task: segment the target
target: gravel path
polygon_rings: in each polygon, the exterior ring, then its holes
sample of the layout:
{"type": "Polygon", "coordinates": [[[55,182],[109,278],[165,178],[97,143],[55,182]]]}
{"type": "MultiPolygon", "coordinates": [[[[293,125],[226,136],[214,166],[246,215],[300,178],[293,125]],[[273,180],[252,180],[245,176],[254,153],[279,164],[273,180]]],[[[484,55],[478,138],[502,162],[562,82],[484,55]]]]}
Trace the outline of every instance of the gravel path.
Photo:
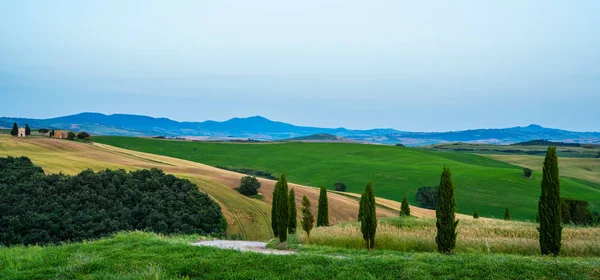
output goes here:
{"type": "Polygon", "coordinates": [[[210,241],[203,241],[191,244],[197,246],[207,246],[220,248],[225,249],[233,249],[241,251],[248,251],[261,253],[266,254],[287,255],[296,253],[292,251],[279,250],[269,249],[265,248],[266,243],[262,242],[242,241],[216,240],[210,241]]]}

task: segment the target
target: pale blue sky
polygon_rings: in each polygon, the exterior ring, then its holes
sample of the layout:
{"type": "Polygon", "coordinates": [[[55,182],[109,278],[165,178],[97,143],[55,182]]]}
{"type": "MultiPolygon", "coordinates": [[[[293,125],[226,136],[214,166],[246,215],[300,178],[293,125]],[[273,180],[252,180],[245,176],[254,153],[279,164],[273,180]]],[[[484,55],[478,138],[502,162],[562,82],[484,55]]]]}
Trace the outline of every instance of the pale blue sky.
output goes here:
{"type": "Polygon", "coordinates": [[[142,114],[184,121],[223,120],[230,118],[257,115],[300,125],[358,128],[388,127],[414,131],[439,131],[486,127],[505,127],[535,123],[546,126],[582,131],[600,131],[600,1],[382,1],[312,1],[20,1],[0,1],[0,116],[47,118],[85,111],[142,114]]]}

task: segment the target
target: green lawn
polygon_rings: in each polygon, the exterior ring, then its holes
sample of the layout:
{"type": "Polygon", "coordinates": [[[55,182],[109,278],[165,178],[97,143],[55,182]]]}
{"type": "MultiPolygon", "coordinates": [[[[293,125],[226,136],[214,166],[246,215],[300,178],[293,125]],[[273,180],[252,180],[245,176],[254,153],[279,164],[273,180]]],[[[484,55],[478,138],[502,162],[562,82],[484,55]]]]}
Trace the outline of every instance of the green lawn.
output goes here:
{"type": "MultiPolygon", "coordinates": [[[[133,150],[164,155],[217,166],[226,166],[236,168],[248,168],[267,171],[277,174],[285,171],[288,178],[291,182],[314,186],[326,185],[331,190],[335,182],[344,182],[348,187],[347,191],[361,193],[368,181],[372,181],[376,196],[400,201],[406,195],[411,204],[416,204],[415,194],[419,187],[438,185],[443,165],[450,167],[456,187],[457,208],[459,213],[472,214],[476,208],[480,215],[486,217],[503,217],[505,207],[509,208],[513,219],[535,219],[537,204],[540,193],[541,174],[535,171],[532,179],[524,179],[522,168],[489,158],[472,154],[428,149],[372,145],[337,143],[279,143],[263,144],[211,143],[120,137],[94,137],[93,141],[133,150]]],[[[586,181],[561,178],[561,195],[588,200],[593,210],[600,210],[600,185],[586,181]]]]}
{"type": "Polygon", "coordinates": [[[347,250],[314,246],[307,249],[301,249],[299,254],[282,256],[240,252],[188,245],[201,237],[195,236],[163,237],[151,233],[134,232],[124,233],[97,241],[44,247],[33,246],[29,247],[18,246],[0,249],[0,279],[7,279],[431,279],[435,278],[452,279],[600,279],[600,258],[543,257],[496,254],[458,254],[450,256],[436,253],[404,253],[385,251],[347,250]]]}

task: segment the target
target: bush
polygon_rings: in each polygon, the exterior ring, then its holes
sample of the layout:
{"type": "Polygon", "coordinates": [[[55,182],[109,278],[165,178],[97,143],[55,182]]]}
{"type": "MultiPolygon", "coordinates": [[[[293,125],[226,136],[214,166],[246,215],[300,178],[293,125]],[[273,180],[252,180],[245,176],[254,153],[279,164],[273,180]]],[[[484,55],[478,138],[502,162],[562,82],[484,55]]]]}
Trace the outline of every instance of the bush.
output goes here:
{"type": "Polygon", "coordinates": [[[578,225],[593,225],[594,221],[594,216],[589,208],[589,203],[584,200],[579,200],[571,198],[561,198],[561,211],[562,223],[567,224],[572,223],[578,225]]]}
{"type": "Polygon", "coordinates": [[[238,191],[242,194],[246,196],[250,196],[258,194],[258,190],[261,186],[260,182],[258,181],[256,177],[248,176],[244,176],[246,177],[241,178],[240,185],[238,191]]]}
{"type": "Polygon", "coordinates": [[[90,137],[90,135],[86,132],[81,132],[77,134],[77,138],[80,139],[89,139],[90,137]]]}
{"type": "Polygon", "coordinates": [[[68,140],[75,140],[76,136],[77,135],[73,132],[68,132],[67,139],[68,140]]]}
{"type": "Polygon", "coordinates": [[[426,187],[420,187],[417,192],[416,197],[417,200],[420,206],[424,208],[429,209],[435,210],[437,205],[438,197],[438,187],[428,186],[430,187],[424,186],[426,187]]]}
{"type": "Polygon", "coordinates": [[[524,172],[524,176],[527,178],[531,178],[533,170],[532,172],[532,170],[528,168],[524,168],[523,170],[524,172]]]}
{"type": "Polygon", "coordinates": [[[338,182],[334,184],[334,188],[336,191],[345,192],[346,190],[346,185],[344,183],[338,182]]]}
{"type": "Polygon", "coordinates": [[[473,218],[475,219],[479,219],[479,215],[477,210],[475,210],[473,214],[473,218]]]}
{"type": "Polygon", "coordinates": [[[131,231],[136,230],[151,231],[163,234],[213,234],[221,236],[225,234],[226,226],[220,207],[205,194],[198,191],[197,187],[189,181],[165,174],[159,169],[133,171],[129,173],[123,170],[107,170],[96,173],[88,169],[73,177],[61,174],[45,175],[39,167],[33,165],[28,158],[0,158],[0,228],[0,244],[7,246],[17,244],[55,244],[65,241],[73,242],[104,237],[119,231],[131,231]]]}

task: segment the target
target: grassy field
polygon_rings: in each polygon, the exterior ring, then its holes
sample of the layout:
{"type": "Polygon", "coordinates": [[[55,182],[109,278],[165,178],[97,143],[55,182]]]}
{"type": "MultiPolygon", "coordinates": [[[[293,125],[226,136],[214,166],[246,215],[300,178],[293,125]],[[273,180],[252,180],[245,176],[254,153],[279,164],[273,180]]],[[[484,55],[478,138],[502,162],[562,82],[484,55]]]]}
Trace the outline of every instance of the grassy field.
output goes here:
{"type": "MultiPolygon", "coordinates": [[[[290,182],[313,186],[324,185],[331,189],[335,182],[344,182],[348,187],[349,192],[361,193],[367,182],[372,180],[376,196],[399,201],[406,195],[411,204],[416,205],[415,193],[420,186],[433,186],[438,184],[443,165],[450,167],[456,187],[458,213],[471,214],[476,208],[480,215],[487,217],[503,217],[505,207],[509,207],[513,218],[534,220],[540,193],[541,174],[535,171],[532,179],[523,178],[522,167],[474,154],[426,149],[371,145],[332,143],[276,143],[262,144],[210,143],[119,137],[94,137],[95,141],[132,150],[169,156],[216,166],[226,166],[236,168],[248,168],[267,171],[277,174],[285,171],[290,182]]],[[[561,194],[564,196],[588,200],[593,210],[600,210],[600,184],[581,179],[575,180],[562,176],[561,181],[561,194]]],[[[569,164],[559,159],[559,163],[569,164]]]]}
{"type": "MultiPolygon", "coordinates": [[[[425,147],[440,150],[474,153],[480,154],[529,155],[533,155],[544,156],[548,146],[530,145],[501,145],[485,144],[463,143],[458,143],[436,144],[425,147]]],[[[562,157],[589,158],[594,158],[600,155],[600,145],[596,144],[582,144],[582,147],[557,146],[557,156],[562,157]]]]}
{"type": "MultiPolygon", "coordinates": [[[[457,230],[457,243],[455,253],[492,253],[529,255],[534,256],[540,254],[538,224],[530,222],[496,220],[498,219],[469,219],[459,218],[459,224],[457,230]]],[[[418,219],[411,217],[406,218],[394,217],[379,220],[375,244],[377,250],[392,250],[406,252],[437,252],[437,247],[435,241],[436,231],[435,220],[431,218],[422,218],[418,219]]],[[[600,257],[600,227],[583,227],[565,226],[563,230],[561,255],[579,257],[600,257]]],[[[358,223],[345,223],[330,227],[318,227],[311,234],[311,244],[349,249],[363,249],[365,245],[358,223]]],[[[306,235],[301,231],[297,238],[302,242],[306,243],[306,235]]]]}
{"type": "MultiPolygon", "coordinates": [[[[41,166],[46,173],[56,173],[75,174],[89,168],[98,171],[106,168],[132,170],[156,167],[176,176],[189,179],[196,184],[200,190],[208,194],[220,205],[228,223],[227,231],[229,238],[237,238],[249,240],[267,240],[271,238],[270,213],[271,194],[274,187],[274,180],[259,179],[262,185],[260,192],[266,194],[262,200],[248,198],[238,193],[234,188],[239,186],[240,178],[245,175],[208,166],[194,162],[163,156],[132,151],[95,143],[87,143],[37,137],[17,138],[5,135],[0,135],[0,157],[9,156],[27,156],[37,165],[41,166]]],[[[355,220],[358,212],[358,203],[356,199],[330,193],[329,198],[330,209],[329,214],[331,223],[342,221],[355,220]]],[[[300,208],[302,195],[308,196],[313,202],[315,214],[319,192],[318,189],[295,184],[289,184],[295,189],[297,196],[297,204],[300,208]]],[[[382,217],[397,215],[397,211],[381,206],[377,213],[382,217]]],[[[432,212],[424,210],[420,214],[430,216],[432,212]]],[[[399,209],[399,205],[394,205],[394,209],[399,209]]]]}
{"type": "Polygon", "coordinates": [[[294,255],[280,256],[193,246],[188,244],[202,238],[197,236],[162,237],[148,232],[119,233],[113,237],[90,242],[43,247],[36,246],[0,248],[0,278],[5,279],[376,279],[430,279],[434,278],[453,279],[600,279],[600,258],[559,258],[478,253],[461,253],[451,256],[434,253],[405,253],[386,251],[375,251],[369,254],[364,250],[332,250],[327,247],[311,246],[294,255]]]}

